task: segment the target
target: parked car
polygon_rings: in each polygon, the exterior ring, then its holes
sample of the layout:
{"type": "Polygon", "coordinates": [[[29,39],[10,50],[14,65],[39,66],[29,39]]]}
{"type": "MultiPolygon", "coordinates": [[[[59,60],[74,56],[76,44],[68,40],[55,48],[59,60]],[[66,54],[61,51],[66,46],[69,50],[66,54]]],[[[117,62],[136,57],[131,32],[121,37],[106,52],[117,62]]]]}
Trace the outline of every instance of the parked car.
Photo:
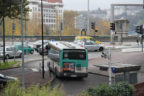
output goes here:
{"type": "MultiPolygon", "coordinates": [[[[30,53],[31,54],[35,53],[34,52],[34,48],[28,45],[24,44],[24,54],[30,53]]],[[[21,44],[18,44],[14,46],[18,49],[16,50],[21,50],[22,52],[22,45],[21,44]]]]}
{"type": "Polygon", "coordinates": [[[75,39],[75,41],[80,40],[81,41],[85,41],[83,42],[88,41],[93,41],[97,43],[97,44],[101,44],[101,42],[99,41],[94,41],[96,40],[92,37],[88,36],[76,36],[75,39]]]}
{"type": "MultiPolygon", "coordinates": [[[[44,55],[47,55],[48,53],[48,48],[47,50],[48,43],[44,44],[44,55]]],[[[42,55],[42,47],[41,45],[38,49],[39,54],[42,55]]]]}
{"type": "Polygon", "coordinates": [[[92,41],[88,40],[90,41],[85,41],[85,42],[80,40],[79,41],[75,41],[74,43],[82,47],[86,47],[84,48],[87,49],[89,51],[103,51],[104,50],[104,46],[100,44],[95,43],[97,42],[92,41]]]}
{"type": "Polygon", "coordinates": [[[1,88],[7,84],[7,82],[14,81],[18,80],[17,79],[17,78],[9,76],[6,76],[2,74],[0,74],[0,88],[1,88]]]}
{"type": "MultiPolygon", "coordinates": [[[[35,42],[34,41],[33,46],[35,51],[38,52],[38,47],[39,49],[42,44],[42,40],[39,40],[35,42]]],[[[44,44],[48,43],[49,41],[48,40],[44,40],[44,44]]]]}
{"type": "MultiPolygon", "coordinates": [[[[17,57],[21,57],[22,55],[22,51],[18,50],[17,49],[15,46],[6,46],[5,49],[5,58],[9,59],[10,58],[17,57]]],[[[0,47],[0,58],[3,58],[3,47],[0,47]]]]}

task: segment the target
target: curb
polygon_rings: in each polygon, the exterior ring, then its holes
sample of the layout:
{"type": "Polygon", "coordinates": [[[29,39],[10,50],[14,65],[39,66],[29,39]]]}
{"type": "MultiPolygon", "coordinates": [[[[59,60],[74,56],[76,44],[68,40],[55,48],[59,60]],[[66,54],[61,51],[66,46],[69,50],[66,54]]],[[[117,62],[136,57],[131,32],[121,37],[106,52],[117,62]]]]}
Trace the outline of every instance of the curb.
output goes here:
{"type": "MultiPolygon", "coordinates": [[[[90,74],[102,76],[106,77],[110,77],[108,75],[97,73],[91,72],[87,72],[90,74]]],[[[111,77],[114,78],[114,76],[111,77]]]]}
{"type": "MultiPolygon", "coordinates": [[[[20,60],[17,61],[20,61],[19,65],[20,63],[20,67],[15,67],[4,69],[0,69],[1,70],[7,70],[12,69],[21,68],[22,63],[21,62],[20,60]]],[[[29,60],[24,62],[24,63],[28,63],[36,61],[41,61],[43,59],[37,59],[33,60],[29,60]]],[[[46,59],[45,57],[44,60],[46,59]]]]}
{"type": "Polygon", "coordinates": [[[56,77],[53,78],[49,81],[46,83],[39,85],[41,86],[45,86],[50,85],[54,82],[55,78],[56,77]]]}
{"type": "Polygon", "coordinates": [[[91,72],[87,72],[90,74],[102,76],[109,77],[108,75],[97,73],[91,72]]]}

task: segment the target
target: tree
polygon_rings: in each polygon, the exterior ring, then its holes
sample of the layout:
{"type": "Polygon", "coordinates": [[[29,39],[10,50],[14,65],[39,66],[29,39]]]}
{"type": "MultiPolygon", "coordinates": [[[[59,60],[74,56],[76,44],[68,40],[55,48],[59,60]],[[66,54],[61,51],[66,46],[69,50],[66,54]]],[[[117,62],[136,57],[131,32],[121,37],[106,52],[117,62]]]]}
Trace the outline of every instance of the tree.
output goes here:
{"type": "MultiPolygon", "coordinates": [[[[1,21],[3,17],[6,18],[4,17],[8,17],[12,19],[15,18],[20,18],[21,11],[20,8],[20,3],[15,3],[15,4],[10,1],[12,0],[0,0],[0,19],[1,21]]],[[[23,0],[23,11],[24,17],[26,15],[29,10],[29,8],[25,6],[29,5],[28,4],[28,1],[27,0],[23,0]]]]}
{"type": "Polygon", "coordinates": [[[78,15],[76,11],[64,11],[64,18],[63,25],[64,29],[63,27],[63,31],[62,35],[78,35],[79,33],[79,31],[75,29],[75,17],[78,15]]]}
{"type": "MultiPolygon", "coordinates": [[[[5,62],[5,17],[14,18],[20,18],[19,15],[20,17],[21,11],[20,9],[22,8],[19,6],[20,4],[21,3],[17,0],[17,2],[16,2],[13,0],[0,0],[0,25],[3,20],[3,47],[4,45],[3,50],[3,62],[5,62]]],[[[23,6],[23,14],[26,15],[26,14],[29,10],[30,9],[26,7],[28,4],[27,0],[23,0],[22,4],[23,6]]]]}

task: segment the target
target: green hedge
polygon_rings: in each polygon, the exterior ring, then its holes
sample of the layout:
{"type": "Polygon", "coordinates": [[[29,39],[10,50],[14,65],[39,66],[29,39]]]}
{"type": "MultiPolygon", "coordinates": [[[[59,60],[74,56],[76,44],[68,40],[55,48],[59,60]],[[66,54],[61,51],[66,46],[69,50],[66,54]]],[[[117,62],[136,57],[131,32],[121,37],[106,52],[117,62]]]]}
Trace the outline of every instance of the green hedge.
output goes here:
{"type": "Polygon", "coordinates": [[[125,82],[121,82],[114,84],[110,86],[106,84],[101,84],[98,86],[94,88],[90,88],[85,92],[81,92],[83,93],[79,96],[135,96],[135,90],[133,86],[134,85],[131,85],[125,82]]]}

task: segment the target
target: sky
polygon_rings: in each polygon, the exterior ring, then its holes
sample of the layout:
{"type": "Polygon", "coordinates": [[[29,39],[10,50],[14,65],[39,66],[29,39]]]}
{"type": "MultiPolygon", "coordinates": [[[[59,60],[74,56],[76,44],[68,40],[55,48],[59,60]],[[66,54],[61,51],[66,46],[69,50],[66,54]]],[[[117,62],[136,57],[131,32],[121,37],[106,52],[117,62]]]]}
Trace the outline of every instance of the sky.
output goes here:
{"type": "MultiPolygon", "coordinates": [[[[136,3],[140,4],[138,3],[143,3],[143,0],[89,0],[90,4],[90,10],[94,10],[99,8],[104,9],[109,9],[110,8],[110,4],[121,3],[133,3],[131,4],[135,3],[138,4],[136,3]]],[[[77,10],[78,11],[83,10],[87,10],[87,4],[88,0],[63,0],[64,6],[64,10],[77,10]]]]}

